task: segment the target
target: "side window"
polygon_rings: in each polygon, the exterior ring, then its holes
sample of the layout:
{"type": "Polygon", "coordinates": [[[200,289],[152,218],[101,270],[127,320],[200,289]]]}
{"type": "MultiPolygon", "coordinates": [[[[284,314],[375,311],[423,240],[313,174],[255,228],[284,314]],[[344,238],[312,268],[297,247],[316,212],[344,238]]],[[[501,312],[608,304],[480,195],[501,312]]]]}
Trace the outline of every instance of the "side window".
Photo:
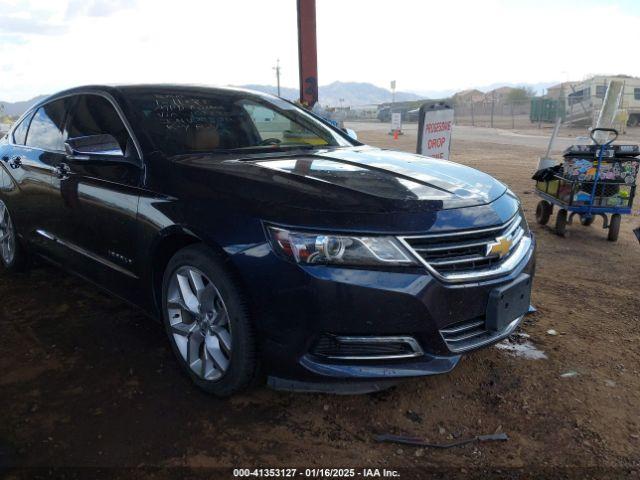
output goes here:
{"type": "Polygon", "coordinates": [[[17,145],[25,145],[27,133],[31,119],[33,116],[33,112],[24,118],[20,124],[14,129],[13,136],[13,142],[17,145]]]}
{"type": "Polygon", "coordinates": [[[129,136],[125,126],[117,112],[111,103],[103,97],[96,95],[82,95],[79,96],[68,126],[68,134],[69,138],[81,137],[93,135],[112,135],[120,145],[122,152],[126,152],[129,141],[129,136]]]}
{"type": "Polygon", "coordinates": [[[276,140],[283,145],[298,144],[326,145],[328,142],[316,133],[295,122],[281,114],[263,105],[243,100],[242,105],[251,118],[255,128],[261,137],[261,141],[276,140]]]}
{"type": "Polygon", "coordinates": [[[640,88],[634,88],[634,100],[640,100],[640,88]]]}
{"type": "Polygon", "coordinates": [[[27,146],[53,151],[64,152],[64,143],[67,137],[64,126],[68,109],[70,103],[70,99],[62,99],[50,103],[39,108],[33,117],[29,127],[26,142],[27,146]]]}

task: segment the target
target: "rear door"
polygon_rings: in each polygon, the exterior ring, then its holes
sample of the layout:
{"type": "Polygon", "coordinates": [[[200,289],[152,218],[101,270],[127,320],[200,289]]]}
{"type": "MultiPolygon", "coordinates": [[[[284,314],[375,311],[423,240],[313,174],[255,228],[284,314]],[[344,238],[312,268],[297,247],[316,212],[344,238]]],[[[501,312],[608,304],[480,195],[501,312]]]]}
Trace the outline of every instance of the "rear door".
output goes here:
{"type": "Polygon", "coordinates": [[[98,135],[111,135],[117,140],[123,155],[119,157],[110,157],[99,153],[65,157],[58,166],[65,174],[54,178],[54,186],[62,200],[57,216],[64,220],[64,229],[58,234],[73,253],[74,261],[73,268],[86,277],[127,298],[134,296],[137,285],[136,230],[138,200],[143,178],[142,160],[124,120],[112,100],[97,94],[85,94],[77,96],[67,122],[68,139],[98,135]]]}
{"type": "Polygon", "coordinates": [[[71,98],[63,98],[46,104],[36,109],[34,113],[26,117],[14,131],[11,148],[2,159],[17,188],[14,195],[8,195],[7,202],[19,235],[44,253],[58,260],[60,251],[49,241],[48,236],[59,229],[59,223],[62,219],[57,214],[56,204],[59,200],[58,193],[53,184],[53,180],[57,172],[56,167],[65,158],[64,145],[66,138],[65,124],[71,103],[71,98]]]}

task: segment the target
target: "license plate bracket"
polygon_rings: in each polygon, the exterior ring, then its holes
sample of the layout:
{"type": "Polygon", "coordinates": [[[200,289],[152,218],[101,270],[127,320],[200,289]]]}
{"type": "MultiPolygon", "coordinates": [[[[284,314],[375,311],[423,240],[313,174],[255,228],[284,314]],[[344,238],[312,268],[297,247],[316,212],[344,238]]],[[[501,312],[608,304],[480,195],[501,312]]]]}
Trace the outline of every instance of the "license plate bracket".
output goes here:
{"type": "Polygon", "coordinates": [[[490,292],[486,314],[486,329],[493,331],[500,331],[507,327],[513,320],[527,313],[530,303],[532,280],[530,275],[523,273],[511,283],[495,288],[490,292]]]}

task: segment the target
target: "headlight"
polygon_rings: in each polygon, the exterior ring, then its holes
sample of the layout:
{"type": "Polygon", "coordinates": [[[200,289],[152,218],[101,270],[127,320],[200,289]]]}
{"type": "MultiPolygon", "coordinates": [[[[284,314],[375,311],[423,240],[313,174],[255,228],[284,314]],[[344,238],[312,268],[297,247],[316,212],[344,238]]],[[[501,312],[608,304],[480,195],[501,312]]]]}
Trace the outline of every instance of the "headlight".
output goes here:
{"type": "Polygon", "coordinates": [[[297,232],[275,227],[268,227],[272,245],[276,251],[291,260],[303,264],[328,264],[374,266],[404,266],[416,264],[415,262],[394,237],[386,236],[365,236],[359,237],[328,234],[297,232]]]}

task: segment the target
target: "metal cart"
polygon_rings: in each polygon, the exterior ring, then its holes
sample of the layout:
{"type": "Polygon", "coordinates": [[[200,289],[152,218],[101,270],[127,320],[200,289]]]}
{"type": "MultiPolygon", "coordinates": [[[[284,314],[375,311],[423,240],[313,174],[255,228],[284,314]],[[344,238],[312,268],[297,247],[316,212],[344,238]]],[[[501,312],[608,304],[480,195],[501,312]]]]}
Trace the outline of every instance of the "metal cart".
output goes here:
{"type": "Polygon", "coordinates": [[[563,171],[555,174],[551,178],[537,182],[536,192],[542,199],[538,204],[536,210],[536,221],[542,225],[547,224],[555,206],[559,208],[556,219],[555,231],[558,235],[565,236],[567,224],[572,224],[573,216],[578,215],[582,225],[587,226],[592,224],[596,216],[603,217],[603,228],[608,230],[608,241],[617,241],[621,222],[621,214],[631,214],[635,193],[640,151],[638,145],[612,145],[619,134],[615,129],[595,128],[590,133],[595,145],[574,145],[565,151],[563,171]],[[596,141],[594,135],[597,131],[608,132],[609,140],[601,144],[596,141]]]}

